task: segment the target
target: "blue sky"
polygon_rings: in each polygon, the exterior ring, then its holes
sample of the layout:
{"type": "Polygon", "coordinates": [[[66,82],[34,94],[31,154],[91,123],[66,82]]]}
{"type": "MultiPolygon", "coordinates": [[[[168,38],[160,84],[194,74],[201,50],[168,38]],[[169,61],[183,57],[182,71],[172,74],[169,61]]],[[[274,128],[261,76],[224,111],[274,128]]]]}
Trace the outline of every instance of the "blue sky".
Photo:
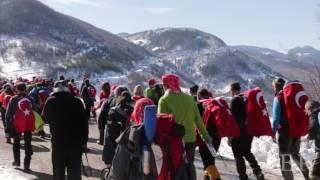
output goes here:
{"type": "Polygon", "coordinates": [[[312,45],[320,50],[320,21],[316,20],[320,18],[320,1],[316,0],[40,0],[60,12],[76,17],[108,31],[115,33],[126,32],[130,33],[163,27],[193,27],[214,34],[221,38],[229,45],[251,45],[265,47],[275,49],[280,51],[284,51],[297,46],[312,45]]]}

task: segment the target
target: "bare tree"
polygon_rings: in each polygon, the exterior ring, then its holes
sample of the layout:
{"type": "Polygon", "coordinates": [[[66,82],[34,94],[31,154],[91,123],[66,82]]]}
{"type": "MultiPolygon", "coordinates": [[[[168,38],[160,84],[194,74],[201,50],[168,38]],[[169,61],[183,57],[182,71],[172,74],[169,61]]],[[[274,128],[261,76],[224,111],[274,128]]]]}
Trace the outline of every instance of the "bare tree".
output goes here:
{"type": "Polygon", "coordinates": [[[309,77],[311,84],[312,85],[309,93],[310,93],[312,99],[320,101],[320,68],[319,66],[315,64],[314,67],[314,69],[311,73],[310,71],[309,77]]]}

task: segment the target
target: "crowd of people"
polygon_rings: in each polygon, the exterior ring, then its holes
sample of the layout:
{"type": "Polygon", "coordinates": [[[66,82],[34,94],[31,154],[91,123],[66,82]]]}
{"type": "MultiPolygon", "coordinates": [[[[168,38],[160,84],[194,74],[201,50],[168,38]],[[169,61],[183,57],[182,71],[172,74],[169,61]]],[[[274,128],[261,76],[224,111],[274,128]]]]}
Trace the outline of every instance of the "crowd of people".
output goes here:
{"type": "Polygon", "coordinates": [[[0,105],[6,143],[12,144],[13,154],[13,166],[20,166],[20,140],[24,140],[25,157],[23,163],[23,167],[26,172],[31,171],[30,166],[32,154],[32,135],[51,138],[52,151],[53,180],[64,180],[67,173],[68,180],[81,180],[81,159],[83,153],[90,153],[87,143],[89,134],[89,121],[93,119],[97,120],[99,135],[96,142],[103,147],[102,160],[106,166],[101,169],[106,169],[105,179],[112,178],[117,180],[134,179],[156,179],[160,180],[181,179],[196,179],[196,172],[193,163],[197,146],[204,166],[204,178],[208,180],[222,179],[218,169],[215,164],[215,159],[218,155],[221,138],[227,138],[233,153],[238,174],[241,180],[248,180],[245,160],[247,160],[257,180],[265,180],[263,171],[251,150],[253,138],[265,135],[270,136],[279,147],[280,166],[283,179],[288,180],[293,180],[294,176],[292,172],[290,157],[298,165],[305,179],[320,180],[320,102],[308,100],[301,83],[277,78],[269,85],[273,87],[275,94],[272,109],[273,122],[271,124],[262,93],[260,88],[242,91],[240,82],[230,83],[230,94],[232,98],[229,105],[223,97],[215,97],[209,89],[192,86],[187,94],[181,90],[179,77],[174,74],[164,74],[159,82],[155,79],[148,80],[146,89],[141,85],[136,85],[132,91],[127,87],[106,82],[102,83],[98,95],[96,88],[91,84],[89,79],[85,79],[79,88],[73,79],[66,79],[62,76],[57,80],[35,77],[31,80],[20,78],[15,81],[1,81],[0,105]],[[309,140],[315,140],[316,156],[311,173],[300,153],[301,137],[307,135],[309,140]],[[151,144],[157,144],[161,149],[163,161],[161,169],[159,173],[153,168],[156,164],[151,144]],[[45,133],[42,123],[37,119],[40,114],[43,122],[49,125],[50,131],[45,133]]]}

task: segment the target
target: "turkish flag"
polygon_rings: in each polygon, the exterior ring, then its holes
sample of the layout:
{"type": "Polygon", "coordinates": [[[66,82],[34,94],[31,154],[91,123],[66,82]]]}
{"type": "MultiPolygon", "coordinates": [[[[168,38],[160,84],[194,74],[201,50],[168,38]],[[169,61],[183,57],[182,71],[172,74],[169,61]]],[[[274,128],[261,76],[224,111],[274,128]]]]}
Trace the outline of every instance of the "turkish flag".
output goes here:
{"type": "Polygon", "coordinates": [[[253,89],[252,89],[245,92],[244,95],[248,98],[247,103],[247,130],[249,135],[256,136],[273,136],[273,134],[270,120],[265,102],[262,92],[262,90],[258,87],[253,89]]]}
{"type": "Polygon", "coordinates": [[[306,113],[304,112],[304,108],[307,101],[308,101],[308,97],[305,92],[302,84],[298,82],[290,82],[285,85],[285,86],[283,90],[286,110],[288,123],[289,124],[290,134],[293,137],[299,137],[304,136],[307,134],[308,130],[308,121],[306,113]]]}
{"type": "Polygon", "coordinates": [[[218,130],[218,133],[220,137],[239,137],[240,135],[240,131],[237,123],[231,112],[227,103],[223,97],[219,97],[217,98],[208,100],[204,102],[205,110],[204,114],[203,115],[203,120],[206,125],[207,129],[214,125],[216,125],[218,130]]]}
{"type": "Polygon", "coordinates": [[[32,109],[32,104],[30,99],[23,97],[19,99],[14,117],[14,124],[15,130],[17,133],[21,133],[31,131],[31,132],[34,131],[35,127],[35,118],[32,109]]]}

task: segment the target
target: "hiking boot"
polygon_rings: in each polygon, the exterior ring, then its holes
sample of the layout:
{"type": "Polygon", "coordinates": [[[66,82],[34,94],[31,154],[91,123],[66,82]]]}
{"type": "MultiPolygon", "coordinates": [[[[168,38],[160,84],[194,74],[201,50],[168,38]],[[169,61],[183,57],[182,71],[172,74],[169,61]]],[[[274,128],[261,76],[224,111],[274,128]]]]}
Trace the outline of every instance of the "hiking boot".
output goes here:
{"type": "Polygon", "coordinates": [[[18,166],[20,166],[20,162],[16,161],[15,161],[11,164],[14,166],[20,167],[18,166]]]}
{"type": "Polygon", "coordinates": [[[7,144],[11,144],[12,142],[11,143],[11,138],[7,137],[9,138],[6,138],[6,142],[7,144]]]}
{"type": "Polygon", "coordinates": [[[29,173],[32,171],[29,167],[24,167],[24,172],[29,173]]]}
{"type": "Polygon", "coordinates": [[[216,180],[220,178],[220,175],[215,165],[209,165],[205,170],[205,177],[206,177],[210,180],[216,180]]]}
{"type": "Polygon", "coordinates": [[[30,159],[29,158],[25,158],[24,163],[24,171],[28,172],[32,171],[30,169],[30,159]]]}
{"type": "Polygon", "coordinates": [[[261,173],[255,175],[257,179],[258,180],[265,180],[264,175],[261,173]]]}

